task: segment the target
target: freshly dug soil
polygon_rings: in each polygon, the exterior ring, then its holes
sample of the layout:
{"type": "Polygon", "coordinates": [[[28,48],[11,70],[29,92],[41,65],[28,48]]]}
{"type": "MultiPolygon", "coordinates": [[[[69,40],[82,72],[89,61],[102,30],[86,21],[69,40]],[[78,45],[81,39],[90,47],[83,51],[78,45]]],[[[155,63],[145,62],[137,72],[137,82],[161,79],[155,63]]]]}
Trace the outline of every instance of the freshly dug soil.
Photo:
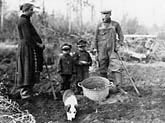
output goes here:
{"type": "MultiPolygon", "coordinates": [[[[72,123],[151,123],[149,122],[156,123],[165,123],[165,82],[164,84],[165,77],[165,63],[145,64],[131,64],[125,63],[132,78],[133,77],[138,88],[142,96],[143,97],[138,97],[126,73],[123,71],[124,78],[121,86],[124,90],[128,92],[128,94],[124,94],[120,92],[114,93],[110,93],[107,99],[98,105],[95,101],[90,100],[86,97],[77,95],[79,105],[79,109],[78,114],[76,118],[72,123]],[[96,114],[96,107],[99,110],[96,114]]],[[[19,99],[14,99],[19,103],[22,110],[26,109],[35,117],[36,123],[69,123],[71,122],[66,120],[66,115],[62,101],[59,97],[58,100],[54,100],[51,93],[45,93],[38,89],[40,93],[37,97],[36,95],[32,100],[27,103],[19,99]]],[[[0,70],[1,74],[1,79],[7,82],[9,81],[13,82],[13,75],[14,71],[10,71],[12,70],[7,68],[12,66],[4,67],[0,70]],[[8,77],[3,75],[5,70],[8,74],[8,77]],[[7,77],[4,80],[3,77],[7,77]]],[[[41,82],[46,80],[44,77],[41,82]]]]}

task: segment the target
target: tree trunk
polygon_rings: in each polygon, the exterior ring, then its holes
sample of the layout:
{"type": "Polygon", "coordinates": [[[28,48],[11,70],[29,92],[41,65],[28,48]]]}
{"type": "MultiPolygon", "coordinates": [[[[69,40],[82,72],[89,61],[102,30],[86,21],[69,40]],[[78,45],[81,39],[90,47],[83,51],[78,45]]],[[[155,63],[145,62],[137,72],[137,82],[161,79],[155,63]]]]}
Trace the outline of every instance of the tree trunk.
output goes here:
{"type": "Polygon", "coordinates": [[[79,14],[80,18],[79,17],[80,21],[79,19],[80,28],[79,32],[81,33],[82,31],[82,22],[83,24],[82,19],[82,10],[83,12],[82,7],[82,0],[80,0],[80,4],[79,2],[80,6],[80,14],[79,12],[80,16],[79,14]]]}
{"type": "Polygon", "coordinates": [[[91,5],[91,22],[94,22],[94,7],[95,6],[91,5]]]}
{"type": "Polygon", "coordinates": [[[66,18],[67,16],[68,26],[68,33],[71,33],[72,29],[72,16],[71,12],[72,14],[72,9],[70,4],[72,4],[69,2],[72,2],[68,0],[66,4],[67,4],[67,9],[66,7],[67,10],[66,15],[67,13],[66,18]]]}
{"type": "Polygon", "coordinates": [[[1,16],[0,21],[0,29],[2,32],[3,28],[3,5],[2,0],[0,0],[0,16],[1,14],[0,18],[1,16]]]}

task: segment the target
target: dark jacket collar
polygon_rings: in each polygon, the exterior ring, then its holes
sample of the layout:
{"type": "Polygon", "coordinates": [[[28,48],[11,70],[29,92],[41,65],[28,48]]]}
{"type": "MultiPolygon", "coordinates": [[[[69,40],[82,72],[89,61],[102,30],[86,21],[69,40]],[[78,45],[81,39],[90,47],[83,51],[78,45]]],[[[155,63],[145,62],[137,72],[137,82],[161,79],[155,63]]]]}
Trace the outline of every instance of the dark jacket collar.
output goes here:
{"type": "Polygon", "coordinates": [[[106,19],[108,20],[103,20],[103,23],[111,23],[111,18],[106,19]]]}
{"type": "Polygon", "coordinates": [[[30,16],[28,16],[24,14],[22,14],[21,17],[25,18],[30,21],[30,16]]]}

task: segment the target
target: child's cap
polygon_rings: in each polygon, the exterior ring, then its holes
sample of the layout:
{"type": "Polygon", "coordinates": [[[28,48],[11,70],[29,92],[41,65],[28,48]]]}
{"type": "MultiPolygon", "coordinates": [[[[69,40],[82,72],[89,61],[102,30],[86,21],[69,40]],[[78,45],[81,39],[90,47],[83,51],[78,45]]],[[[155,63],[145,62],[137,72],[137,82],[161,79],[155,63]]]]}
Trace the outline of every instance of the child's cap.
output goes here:
{"type": "Polygon", "coordinates": [[[86,46],[87,43],[88,42],[82,39],[80,39],[77,43],[77,44],[79,47],[86,46]]]}
{"type": "Polygon", "coordinates": [[[72,46],[72,45],[66,43],[61,46],[61,50],[71,50],[72,46]]]}

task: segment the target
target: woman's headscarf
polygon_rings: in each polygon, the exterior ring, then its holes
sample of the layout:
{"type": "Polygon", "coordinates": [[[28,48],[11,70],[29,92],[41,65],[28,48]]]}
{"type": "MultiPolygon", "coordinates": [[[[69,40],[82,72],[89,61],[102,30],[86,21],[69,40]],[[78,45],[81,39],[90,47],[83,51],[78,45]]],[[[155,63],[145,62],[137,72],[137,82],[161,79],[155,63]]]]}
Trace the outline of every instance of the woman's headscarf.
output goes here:
{"type": "Polygon", "coordinates": [[[23,12],[31,8],[32,7],[34,7],[34,5],[30,3],[24,3],[24,4],[20,6],[20,10],[23,12]]]}

